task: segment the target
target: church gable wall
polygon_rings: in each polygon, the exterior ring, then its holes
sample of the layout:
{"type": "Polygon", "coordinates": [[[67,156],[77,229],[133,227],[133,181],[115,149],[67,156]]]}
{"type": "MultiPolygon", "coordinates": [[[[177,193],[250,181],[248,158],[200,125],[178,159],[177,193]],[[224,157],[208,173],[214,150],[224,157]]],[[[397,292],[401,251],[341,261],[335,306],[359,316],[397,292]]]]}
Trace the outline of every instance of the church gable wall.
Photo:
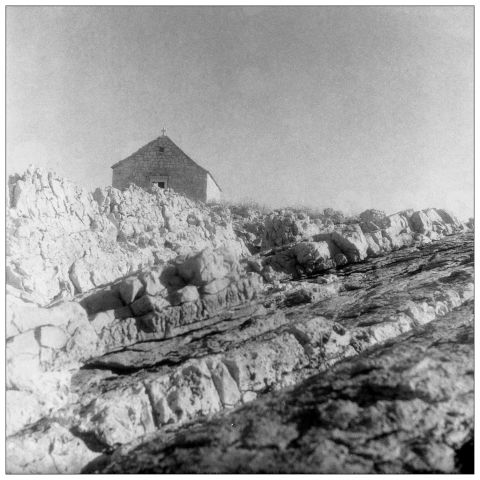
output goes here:
{"type": "Polygon", "coordinates": [[[197,200],[206,201],[207,183],[207,173],[192,161],[179,149],[171,142],[152,142],[147,148],[143,148],[124,161],[113,167],[113,179],[112,183],[115,188],[123,189],[128,187],[130,182],[148,190],[151,186],[151,180],[167,180],[167,187],[172,188],[177,192],[197,200]]]}

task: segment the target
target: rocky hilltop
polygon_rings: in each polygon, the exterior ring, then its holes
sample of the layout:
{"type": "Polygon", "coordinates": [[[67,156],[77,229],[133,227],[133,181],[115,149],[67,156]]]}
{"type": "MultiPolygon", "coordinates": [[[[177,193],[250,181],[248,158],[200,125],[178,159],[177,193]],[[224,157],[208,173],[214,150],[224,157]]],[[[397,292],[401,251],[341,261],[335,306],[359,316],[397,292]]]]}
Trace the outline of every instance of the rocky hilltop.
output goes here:
{"type": "Polygon", "coordinates": [[[473,447],[473,222],[469,227],[444,210],[405,211],[389,216],[371,209],[352,219],[330,209],[314,217],[296,209],[269,212],[197,203],[160,188],[151,194],[133,185],[123,192],[109,187],[89,193],[52,173],[32,168],[26,174],[9,178],[7,224],[7,395],[7,471],[11,473],[259,473],[263,472],[334,473],[469,472],[473,447]]]}

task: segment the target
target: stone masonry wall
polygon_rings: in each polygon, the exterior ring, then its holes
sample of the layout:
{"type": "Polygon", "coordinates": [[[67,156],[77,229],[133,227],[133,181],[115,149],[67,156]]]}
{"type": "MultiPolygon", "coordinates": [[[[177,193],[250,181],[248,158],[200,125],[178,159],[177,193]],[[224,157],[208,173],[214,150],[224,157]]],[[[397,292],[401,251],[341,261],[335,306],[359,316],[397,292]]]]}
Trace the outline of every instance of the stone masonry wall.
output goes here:
{"type": "Polygon", "coordinates": [[[131,182],[148,190],[150,189],[150,179],[154,176],[168,176],[168,187],[194,200],[207,201],[207,182],[208,172],[196,164],[186,155],[167,137],[163,136],[156,139],[123,161],[113,166],[113,176],[112,183],[113,187],[122,190],[128,187],[131,182]],[[163,152],[159,151],[163,147],[163,152]]]}

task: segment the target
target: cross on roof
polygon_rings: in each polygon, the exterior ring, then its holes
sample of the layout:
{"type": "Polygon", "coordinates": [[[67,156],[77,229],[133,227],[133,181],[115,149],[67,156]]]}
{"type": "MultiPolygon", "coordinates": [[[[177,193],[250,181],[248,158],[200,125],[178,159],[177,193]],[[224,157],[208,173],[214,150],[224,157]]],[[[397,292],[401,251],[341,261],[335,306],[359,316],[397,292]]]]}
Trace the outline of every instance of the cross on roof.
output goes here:
{"type": "Polygon", "coordinates": [[[166,130],[164,127],[161,131],[162,132],[162,136],[165,136],[166,130]]]}

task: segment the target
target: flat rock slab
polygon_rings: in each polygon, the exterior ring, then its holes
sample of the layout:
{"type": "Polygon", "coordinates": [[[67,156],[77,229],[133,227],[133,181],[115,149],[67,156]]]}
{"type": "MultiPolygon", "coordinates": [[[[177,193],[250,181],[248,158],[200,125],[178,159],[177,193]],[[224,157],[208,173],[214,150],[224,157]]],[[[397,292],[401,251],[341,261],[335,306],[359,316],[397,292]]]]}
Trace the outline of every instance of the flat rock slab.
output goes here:
{"type": "Polygon", "coordinates": [[[473,301],[469,301],[441,319],[386,342],[354,358],[342,361],[329,371],[311,377],[293,388],[273,395],[269,394],[223,416],[186,425],[174,434],[159,433],[151,435],[146,442],[123,448],[92,463],[84,472],[119,473],[427,473],[450,473],[467,472],[471,467],[467,452],[472,450],[474,391],[473,301]]]}

